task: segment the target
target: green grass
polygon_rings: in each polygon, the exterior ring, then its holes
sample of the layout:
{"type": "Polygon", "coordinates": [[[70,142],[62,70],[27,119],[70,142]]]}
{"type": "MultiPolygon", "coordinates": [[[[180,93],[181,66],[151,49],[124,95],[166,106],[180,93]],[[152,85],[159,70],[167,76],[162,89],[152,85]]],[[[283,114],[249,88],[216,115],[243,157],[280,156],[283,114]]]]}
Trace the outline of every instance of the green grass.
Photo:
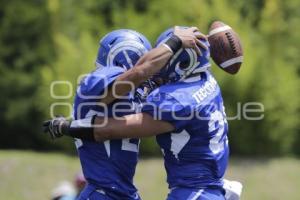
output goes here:
{"type": "MultiPolygon", "coordinates": [[[[73,180],[74,175],[80,168],[78,158],[67,156],[61,154],[12,151],[0,151],[0,200],[41,200],[50,198],[50,192],[57,183],[62,180],[73,180]]],[[[259,160],[249,159],[235,159],[231,160],[226,177],[232,180],[238,180],[242,182],[244,186],[242,197],[243,200],[300,200],[300,160],[291,158],[276,158],[274,159],[259,160]]],[[[165,173],[163,167],[163,163],[161,159],[150,159],[139,162],[135,181],[144,200],[157,200],[164,199],[167,193],[167,186],[165,182],[165,173]]]]}

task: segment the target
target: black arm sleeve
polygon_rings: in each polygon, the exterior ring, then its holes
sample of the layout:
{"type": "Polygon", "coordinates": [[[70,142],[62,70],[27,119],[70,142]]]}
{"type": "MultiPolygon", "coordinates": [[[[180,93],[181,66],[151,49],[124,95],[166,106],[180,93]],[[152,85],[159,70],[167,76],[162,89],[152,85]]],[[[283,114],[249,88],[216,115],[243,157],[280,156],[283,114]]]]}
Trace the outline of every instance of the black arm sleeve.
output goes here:
{"type": "Polygon", "coordinates": [[[93,126],[95,119],[96,115],[91,118],[81,120],[77,120],[69,122],[63,124],[61,128],[63,134],[71,137],[90,141],[96,141],[93,134],[94,130],[93,126]]]}

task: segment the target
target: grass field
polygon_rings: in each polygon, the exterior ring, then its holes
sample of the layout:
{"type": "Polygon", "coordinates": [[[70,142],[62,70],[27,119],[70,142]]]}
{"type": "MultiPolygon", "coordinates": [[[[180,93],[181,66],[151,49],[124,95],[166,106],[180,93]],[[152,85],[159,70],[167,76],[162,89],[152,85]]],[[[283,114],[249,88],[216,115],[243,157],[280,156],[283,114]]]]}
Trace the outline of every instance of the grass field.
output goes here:
{"type": "MultiPolygon", "coordinates": [[[[19,151],[0,151],[0,200],[48,200],[53,187],[61,180],[73,180],[74,175],[80,168],[79,163],[77,158],[58,154],[39,153],[19,151]]],[[[233,180],[238,180],[242,182],[244,186],[242,197],[243,200],[300,200],[300,160],[291,158],[279,158],[277,159],[266,159],[262,160],[246,159],[232,159],[226,177],[233,180]]],[[[143,160],[139,163],[135,180],[137,185],[144,200],[163,200],[167,193],[167,186],[165,183],[165,173],[163,167],[162,159],[148,159],[143,160]]]]}

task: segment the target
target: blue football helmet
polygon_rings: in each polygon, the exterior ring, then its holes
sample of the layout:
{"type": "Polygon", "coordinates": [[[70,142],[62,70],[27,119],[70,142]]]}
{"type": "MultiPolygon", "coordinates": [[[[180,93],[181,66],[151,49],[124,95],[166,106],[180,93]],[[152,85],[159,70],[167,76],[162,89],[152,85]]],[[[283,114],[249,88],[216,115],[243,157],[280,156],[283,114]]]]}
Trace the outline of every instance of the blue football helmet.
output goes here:
{"type": "MultiPolygon", "coordinates": [[[[196,75],[209,69],[211,65],[209,61],[210,54],[209,45],[208,41],[202,40],[200,41],[208,46],[208,50],[200,48],[202,55],[198,56],[195,50],[191,48],[185,49],[181,49],[173,56],[169,62],[166,67],[165,67],[159,72],[158,76],[163,79],[164,83],[166,83],[182,81],[191,76],[196,75]]],[[[174,28],[170,28],[161,34],[158,38],[156,43],[156,47],[165,42],[173,35],[174,28]]],[[[181,28],[186,28],[185,26],[181,28]]]]}
{"type": "Polygon", "coordinates": [[[142,56],[151,49],[151,45],[149,41],[141,34],[135,31],[127,29],[116,30],[111,32],[106,35],[100,40],[98,52],[96,62],[96,66],[99,67],[118,66],[123,68],[127,70],[134,66],[141,56],[142,56]]]}

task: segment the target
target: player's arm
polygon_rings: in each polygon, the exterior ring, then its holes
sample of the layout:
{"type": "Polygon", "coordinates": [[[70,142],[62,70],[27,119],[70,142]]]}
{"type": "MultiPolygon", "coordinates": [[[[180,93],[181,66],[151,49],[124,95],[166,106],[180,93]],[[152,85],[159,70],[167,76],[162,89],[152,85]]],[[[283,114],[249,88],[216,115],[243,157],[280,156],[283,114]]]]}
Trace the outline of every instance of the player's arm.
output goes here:
{"type": "Polygon", "coordinates": [[[108,118],[96,116],[80,120],[68,121],[64,118],[60,117],[47,122],[44,124],[45,132],[49,133],[53,139],[65,135],[76,138],[94,141],[103,141],[112,139],[131,138],[139,138],[152,136],[172,131],[176,128],[170,123],[165,121],[157,120],[153,119],[153,117],[146,113],[139,113],[137,114],[126,115],[117,119],[112,118],[108,118]]]}
{"type": "Polygon", "coordinates": [[[44,123],[44,131],[53,138],[56,138],[65,135],[77,138],[94,141],[101,141],[110,139],[133,138],[139,138],[152,136],[181,129],[185,125],[187,120],[179,120],[175,117],[180,117],[180,119],[184,119],[189,116],[190,110],[180,103],[174,98],[168,94],[161,91],[161,92],[150,95],[147,99],[148,104],[144,104],[141,113],[127,115],[120,117],[108,118],[95,115],[93,117],[70,121],[68,121],[62,117],[58,117],[44,123]],[[157,99],[158,95],[161,99],[157,99]]]}
{"type": "Polygon", "coordinates": [[[182,48],[193,48],[199,54],[201,54],[199,47],[208,48],[200,42],[200,39],[206,39],[206,36],[199,32],[198,28],[194,27],[186,29],[182,29],[178,27],[175,27],[173,36],[163,44],[153,49],[140,58],[134,67],[124,73],[117,78],[109,89],[107,94],[100,102],[108,104],[115,100],[117,96],[123,96],[133,89],[137,87],[142,83],[148,79],[153,75],[162,69],[176,52],[182,48]]]}
{"type": "Polygon", "coordinates": [[[113,139],[130,138],[138,138],[154,136],[160,134],[173,131],[174,129],[173,125],[165,121],[157,120],[153,119],[153,117],[146,113],[140,113],[134,114],[124,116],[118,119],[110,118],[105,122],[105,119],[102,117],[95,117],[94,124],[107,124],[102,127],[93,127],[93,135],[96,141],[101,141],[113,139]]]}

